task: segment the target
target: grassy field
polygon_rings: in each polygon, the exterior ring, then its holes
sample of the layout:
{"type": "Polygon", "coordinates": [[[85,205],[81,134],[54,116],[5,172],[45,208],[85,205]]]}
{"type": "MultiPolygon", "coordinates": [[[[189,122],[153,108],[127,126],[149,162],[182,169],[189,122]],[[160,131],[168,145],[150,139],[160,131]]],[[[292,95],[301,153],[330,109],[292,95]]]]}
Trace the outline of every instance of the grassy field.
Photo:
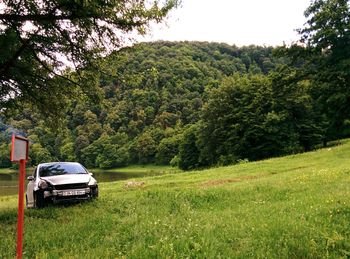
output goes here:
{"type": "MultiPolygon", "coordinates": [[[[25,210],[25,235],[24,258],[31,258],[343,258],[349,258],[350,251],[350,140],[344,140],[341,145],[308,153],[233,166],[215,168],[207,170],[138,179],[145,182],[145,186],[126,188],[123,182],[100,184],[101,196],[95,201],[72,205],[51,207],[40,210],[25,210]]],[[[11,258],[15,256],[16,209],[17,203],[15,196],[0,197],[0,258],[11,258]]]]}
{"type": "Polygon", "coordinates": [[[180,169],[169,166],[161,165],[131,165],[129,166],[111,169],[101,169],[99,168],[89,169],[89,171],[94,172],[112,172],[130,174],[128,175],[136,174],[145,173],[143,174],[162,173],[166,174],[171,173],[177,173],[182,171],[180,169]]]}

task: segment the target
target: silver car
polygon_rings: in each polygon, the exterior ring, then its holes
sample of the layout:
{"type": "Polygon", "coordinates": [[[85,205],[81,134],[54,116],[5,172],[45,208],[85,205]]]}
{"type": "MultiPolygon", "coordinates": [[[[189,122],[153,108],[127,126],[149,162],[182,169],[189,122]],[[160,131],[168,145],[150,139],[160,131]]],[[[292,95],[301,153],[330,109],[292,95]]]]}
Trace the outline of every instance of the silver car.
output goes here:
{"type": "Polygon", "coordinates": [[[53,162],[47,163],[39,164],[34,171],[33,175],[28,177],[29,182],[27,187],[26,198],[26,203],[28,208],[42,208],[49,202],[57,203],[61,201],[80,200],[89,200],[98,197],[98,186],[97,182],[87,170],[87,169],[80,164],[75,162],[53,162]]]}

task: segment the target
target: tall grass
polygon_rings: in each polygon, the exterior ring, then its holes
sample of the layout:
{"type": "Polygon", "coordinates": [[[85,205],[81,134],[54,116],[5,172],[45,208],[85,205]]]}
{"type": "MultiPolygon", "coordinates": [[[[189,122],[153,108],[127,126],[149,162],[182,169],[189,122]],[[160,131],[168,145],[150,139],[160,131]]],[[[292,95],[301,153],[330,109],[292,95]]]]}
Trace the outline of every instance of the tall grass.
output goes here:
{"type": "MultiPolygon", "coordinates": [[[[24,258],[185,258],[331,258],[348,257],[350,253],[350,142],[346,139],[342,145],[313,152],[280,158],[213,169],[154,177],[143,178],[145,185],[141,187],[126,188],[122,182],[100,184],[101,197],[96,201],[62,206],[53,206],[40,210],[25,210],[25,235],[24,258]]],[[[16,196],[0,197],[0,258],[11,258],[15,257],[16,207],[16,196]]]]}

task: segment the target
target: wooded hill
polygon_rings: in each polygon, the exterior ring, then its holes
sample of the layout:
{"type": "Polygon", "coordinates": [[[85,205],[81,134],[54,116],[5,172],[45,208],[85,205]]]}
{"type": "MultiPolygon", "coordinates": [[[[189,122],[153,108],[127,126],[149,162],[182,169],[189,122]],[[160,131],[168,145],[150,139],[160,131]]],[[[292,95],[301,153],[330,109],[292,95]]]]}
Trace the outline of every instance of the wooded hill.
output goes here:
{"type": "MultiPolygon", "coordinates": [[[[100,78],[102,101],[96,103],[84,99],[68,101],[66,118],[55,125],[60,127],[52,128],[39,115],[28,108],[10,119],[3,118],[4,124],[11,125],[27,134],[32,143],[30,150],[31,164],[54,160],[67,161],[79,161],[88,167],[112,168],[133,163],[151,163],[179,165],[182,169],[187,169],[218,164],[229,164],[246,159],[254,160],[309,150],[327,140],[327,128],[329,124],[326,116],[312,95],[313,84],[309,79],[295,80],[296,66],[286,66],[289,60],[285,55],[273,56],[274,49],[270,47],[249,46],[240,48],[226,44],[199,42],[154,42],[138,44],[113,53],[103,60],[104,73],[100,78]]],[[[3,132],[0,136],[0,163],[2,167],[9,167],[7,130],[3,127],[3,132]]]]}

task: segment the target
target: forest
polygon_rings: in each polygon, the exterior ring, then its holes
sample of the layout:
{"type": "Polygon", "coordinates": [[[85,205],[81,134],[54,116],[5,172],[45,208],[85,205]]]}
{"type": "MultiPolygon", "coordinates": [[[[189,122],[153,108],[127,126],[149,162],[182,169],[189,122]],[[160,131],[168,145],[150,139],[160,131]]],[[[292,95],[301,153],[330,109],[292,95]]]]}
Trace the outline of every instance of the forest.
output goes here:
{"type": "MultiPolygon", "coordinates": [[[[57,101],[64,116],[47,118],[42,110],[38,110],[25,103],[19,108],[13,110],[10,116],[2,114],[0,118],[0,167],[12,167],[9,158],[9,135],[14,131],[20,132],[30,139],[30,165],[48,161],[79,161],[87,167],[107,169],[132,164],[167,164],[178,166],[184,170],[245,162],[307,151],[326,145],[329,141],[350,136],[350,94],[349,90],[350,74],[349,65],[350,60],[349,9],[345,1],[342,6],[330,14],[327,8],[339,1],[317,1],[305,12],[310,18],[305,28],[300,30],[302,41],[298,44],[278,47],[254,46],[237,47],[222,43],[194,42],[160,42],[141,43],[115,51],[100,60],[101,73],[92,73],[91,80],[98,80],[99,88],[94,92],[95,100],[83,96],[79,98],[59,97],[57,101]]],[[[45,105],[50,108],[49,101],[45,105]]],[[[49,100],[51,93],[47,92],[49,100]]]]}

